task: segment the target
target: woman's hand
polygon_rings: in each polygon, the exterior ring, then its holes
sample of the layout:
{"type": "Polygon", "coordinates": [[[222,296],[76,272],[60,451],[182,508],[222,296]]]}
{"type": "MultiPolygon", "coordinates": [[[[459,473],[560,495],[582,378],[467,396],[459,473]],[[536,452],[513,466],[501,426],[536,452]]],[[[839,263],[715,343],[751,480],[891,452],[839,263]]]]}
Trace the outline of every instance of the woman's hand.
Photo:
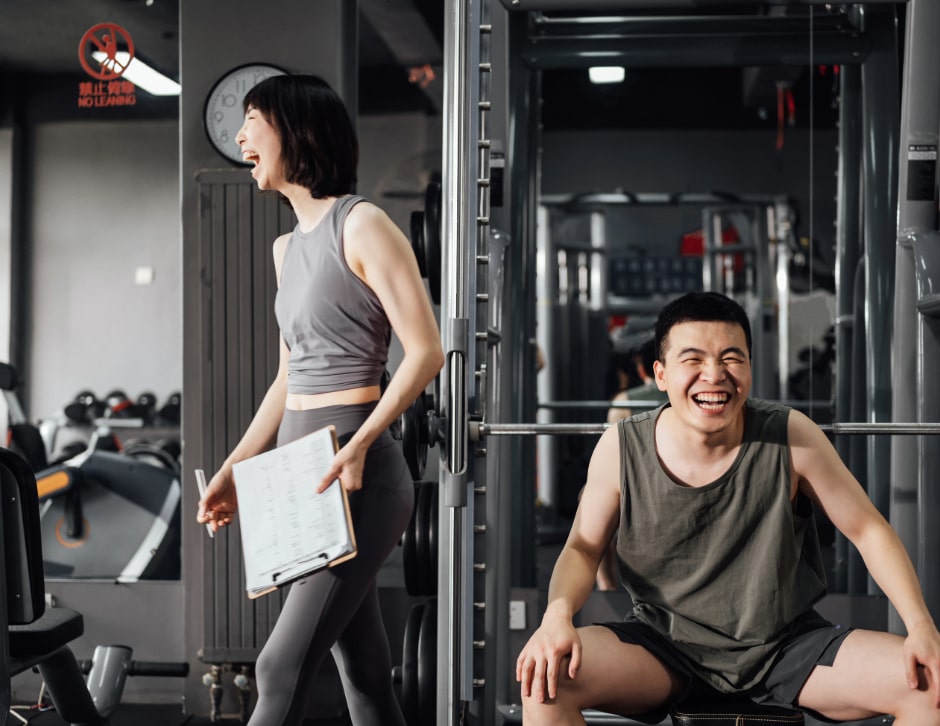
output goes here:
{"type": "Polygon", "coordinates": [[[197,521],[208,524],[212,527],[213,531],[217,531],[222,527],[231,523],[238,506],[235,486],[231,468],[224,467],[214,475],[208,485],[205,493],[198,503],[197,521]]]}
{"type": "Polygon", "coordinates": [[[330,486],[333,481],[338,478],[347,492],[353,492],[362,489],[362,480],[367,448],[350,442],[341,448],[335,455],[330,468],[320,483],[316,493],[321,493],[330,486]]]}

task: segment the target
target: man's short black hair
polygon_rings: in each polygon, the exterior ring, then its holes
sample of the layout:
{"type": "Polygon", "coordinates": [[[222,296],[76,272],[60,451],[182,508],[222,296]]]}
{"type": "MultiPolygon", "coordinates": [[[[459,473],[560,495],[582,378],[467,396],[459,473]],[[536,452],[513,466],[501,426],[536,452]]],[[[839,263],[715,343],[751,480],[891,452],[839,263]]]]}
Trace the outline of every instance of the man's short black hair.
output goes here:
{"type": "Polygon", "coordinates": [[[655,347],[659,360],[665,360],[665,346],[668,335],[672,327],[680,323],[689,322],[726,322],[739,325],[744,331],[749,357],[752,357],[752,337],[749,319],[744,309],[735,300],[716,292],[690,292],[667,304],[660,312],[655,327],[655,347]]]}
{"type": "Polygon", "coordinates": [[[278,75],[264,80],[249,90],[243,101],[244,110],[257,109],[274,128],[280,140],[283,171],[287,181],[307,188],[315,199],[352,193],[355,189],[359,150],[356,132],[343,101],[326,81],[314,75],[278,75]]]}

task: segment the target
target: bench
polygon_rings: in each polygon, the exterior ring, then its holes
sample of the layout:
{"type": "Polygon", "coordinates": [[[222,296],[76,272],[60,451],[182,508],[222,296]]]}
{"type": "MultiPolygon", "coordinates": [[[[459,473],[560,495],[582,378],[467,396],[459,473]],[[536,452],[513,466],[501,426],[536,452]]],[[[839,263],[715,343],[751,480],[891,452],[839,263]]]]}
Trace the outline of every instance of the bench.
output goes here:
{"type": "Polygon", "coordinates": [[[75,725],[90,726],[107,723],[121,697],[132,649],[123,646],[96,647],[89,677],[90,688],[86,686],[82,670],[67,644],[84,634],[84,623],[81,614],[66,608],[46,608],[37,487],[34,474],[24,459],[9,450],[0,448],[0,544],[4,553],[0,560],[0,707],[0,715],[10,710],[13,676],[35,666],[44,680],[58,714],[66,721],[75,725]]]}
{"type": "Polygon", "coordinates": [[[689,701],[676,706],[670,714],[673,726],[801,726],[805,723],[804,716],[801,711],[780,707],[757,704],[749,700],[729,698],[702,702],[689,701]]]}

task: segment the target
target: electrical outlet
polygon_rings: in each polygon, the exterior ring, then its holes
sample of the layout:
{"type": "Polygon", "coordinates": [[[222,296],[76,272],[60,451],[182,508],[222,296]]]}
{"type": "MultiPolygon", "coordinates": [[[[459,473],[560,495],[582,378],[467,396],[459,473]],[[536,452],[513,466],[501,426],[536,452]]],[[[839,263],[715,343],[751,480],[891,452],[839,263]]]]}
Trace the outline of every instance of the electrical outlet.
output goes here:
{"type": "Polygon", "coordinates": [[[526,604],[524,600],[514,600],[509,603],[510,610],[509,617],[509,626],[510,630],[524,630],[526,627],[526,604]]]}

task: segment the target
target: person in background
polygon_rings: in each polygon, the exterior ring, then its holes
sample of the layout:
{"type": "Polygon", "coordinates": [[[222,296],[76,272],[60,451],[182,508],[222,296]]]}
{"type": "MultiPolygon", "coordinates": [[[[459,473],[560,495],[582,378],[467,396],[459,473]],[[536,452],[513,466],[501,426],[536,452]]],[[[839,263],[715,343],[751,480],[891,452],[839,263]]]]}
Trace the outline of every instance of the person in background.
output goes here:
{"type": "MultiPolygon", "coordinates": [[[[621,402],[630,400],[639,401],[653,401],[664,402],[668,400],[666,393],[660,390],[653,378],[653,368],[656,357],[655,342],[653,337],[636,347],[631,354],[631,362],[640,381],[638,385],[620,391],[612,398],[612,402],[621,402]]],[[[623,418],[629,417],[633,412],[631,408],[625,407],[612,407],[608,409],[607,422],[613,424],[623,418]]]]}
{"type": "Polygon", "coordinates": [[[307,700],[321,663],[331,651],[338,665],[353,725],[405,724],[392,686],[389,644],[381,617],[375,580],[379,569],[400,538],[413,509],[413,485],[401,447],[388,430],[442,368],[443,356],[438,328],[409,241],[382,210],[354,192],[359,148],[353,124],[340,98],[326,82],[315,76],[285,75],[269,78],[250,89],[244,100],[245,122],[235,138],[259,188],[279,192],[296,214],[296,228],[274,241],[273,252],[278,285],[274,308],[280,329],[280,364],[275,378],[243,436],[215,474],[198,505],[197,519],[216,530],[231,523],[238,507],[231,468],[237,462],[331,424],[335,426],[341,447],[323,481],[310,484],[321,491],[337,478],[347,491],[358,547],[358,556],[333,568],[324,569],[292,585],[275,626],[256,663],[258,700],[249,722],[253,726],[299,725],[304,721],[307,700]],[[381,389],[392,330],[401,341],[404,357],[382,393],[381,389]]]}
{"type": "Polygon", "coordinates": [[[554,567],[543,620],[516,660],[516,676],[521,685],[524,724],[583,724],[582,709],[594,708],[657,724],[675,704],[690,698],[710,699],[729,694],[767,704],[807,710],[827,720],[846,721],[892,713],[896,726],[940,726],[940,638],[903,543],[868,498],[818,425],[797,410],[751,397],[751,334],[748,316],[738,303],[715,292],[684,294],[663,308],[656,324],[655,381],[669,395],[669,405],[622,420],[602,434],[592,457],[586,486],[567,541],[554,567]],[[832,625],[813,608],[827,590],[812,504],[817,506],[859,551],[871,575],[903,620],[906,636],[832,625]],[[624,620],[575,629],[572,619],[590,594],[599,561],[615,531],[621,574],[635,606],[624,620]]]}

